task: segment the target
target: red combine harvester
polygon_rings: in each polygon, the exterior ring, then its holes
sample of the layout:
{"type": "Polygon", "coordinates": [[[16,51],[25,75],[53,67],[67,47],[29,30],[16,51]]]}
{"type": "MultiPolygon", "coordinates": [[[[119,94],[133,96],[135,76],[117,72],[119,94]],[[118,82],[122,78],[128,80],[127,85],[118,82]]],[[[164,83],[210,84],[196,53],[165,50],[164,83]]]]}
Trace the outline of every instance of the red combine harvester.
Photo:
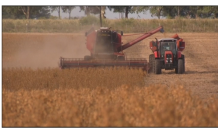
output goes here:
{"type": "Polygon", "coordinates": [[[150,48],[154,54],[150,54],[149,57],[150,70],[154,73],[157,74],[161,74],[161,69],[170,70],[176,69],[175,70],[175,72],[179,74],[181,74],[185,72],[185,56],[182,54],[181,53],[185,48],[185,42],[176,34],[170,38],[165,38],[150,42],[150,48]]]}
{"type": "Polygon", "coordinates": [[[123,34],[122,30],[120,35],[117,31],[110,30],[112,29],[106,27],[102,27],[98,30],[90,29],[86,34],[87,39],[86,40],[86,46],[89,51],[90,51],[91,55],[83,57],[85,58],[83,59],[67,58],[60,58],[60,63],[59,65],[61,69],[67,68],[82,67],[87,67],[108,66],[123,66],[136,67],[140,67],[146,70],[150,69],[149,68],[148,65],[147,60],[142,58],[136,59],[127,59],[123,52],[123,50],[124,50],[139,42],[148,37],[158,32],[164,32],[163,27],[161,26],[156,29],[144,34],[136,39],[129,42],[125,44],[122,44],[122,40],[121,38],[123,34]]]}

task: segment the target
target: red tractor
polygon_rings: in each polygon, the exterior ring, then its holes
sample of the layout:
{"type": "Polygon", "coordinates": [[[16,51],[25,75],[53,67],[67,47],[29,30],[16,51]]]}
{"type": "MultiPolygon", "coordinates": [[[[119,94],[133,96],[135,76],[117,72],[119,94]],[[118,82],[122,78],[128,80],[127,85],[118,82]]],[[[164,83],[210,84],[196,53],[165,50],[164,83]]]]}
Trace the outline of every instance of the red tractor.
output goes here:
{"type": "Polygon", "coordinates": [[[63,68],[83,67],[87,67],[108,66],[122,66],[137,67],[141,67],[147,70],[148,70],[147,60],[142,58],[132,59],[127,59],[122,51],[133,45],[152,35],[158,32],[162,32],[164,31],[162,26],[161,26],[156,29],[144,34],[136,39],[129,42],[125,44],[122,43],[122,37],[123,33],[122,30],[120,35],[117,31],[116,31],[109,29],[111,28],[105,27],[101,27],[101,28],[97,30],[91,29],[85,34],[86,36],[86,46],[89,51],[90,51],[90,55],[89,56],[85,56],[84,59],[64,58],[60,57],[60,68],[65,69],[63,68]]]}
{"type": "Polygon", "coordinates": [[[170,70],[171,70],[175,69],[175,73],[179,74],[183,74],[185,71],[185,56],[182,54],[181,53],[185,48],[185,42],[176,34],[170,38],[165,38],[150,42],[150,49],[152,50],[153,54],[150,54],[149,57],[149,61],[150,71],[156,74],[161,74],[161,69],[170,70]]]}

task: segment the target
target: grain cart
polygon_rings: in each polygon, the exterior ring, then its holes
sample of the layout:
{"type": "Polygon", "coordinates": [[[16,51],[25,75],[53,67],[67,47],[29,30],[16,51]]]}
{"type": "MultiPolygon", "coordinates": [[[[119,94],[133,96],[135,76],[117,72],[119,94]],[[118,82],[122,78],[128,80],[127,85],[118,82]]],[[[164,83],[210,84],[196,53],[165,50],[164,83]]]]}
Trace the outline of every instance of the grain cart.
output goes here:
{"type": "Polygon", "coordinates": [[[153,54],[150,54],[149,57],[149,61],[150,71],[156,74],[161,74],[161,69],[170,70],[171,70],[175,69],[175,73],[179,74],[183,74],[185,71],[185,57],[182,53],[182,52],[185,48],[185,42],[176,34],[170,38],[156,39],[156,41],[151,41],[150,44],[150,49],[152,50],[153,54]]]}

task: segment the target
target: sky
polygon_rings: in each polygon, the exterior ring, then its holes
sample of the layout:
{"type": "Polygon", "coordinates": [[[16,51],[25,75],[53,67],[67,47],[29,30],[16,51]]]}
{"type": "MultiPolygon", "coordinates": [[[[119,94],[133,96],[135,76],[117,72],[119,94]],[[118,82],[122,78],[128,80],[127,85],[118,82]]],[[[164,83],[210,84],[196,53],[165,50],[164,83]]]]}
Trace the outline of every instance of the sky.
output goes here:
{"type": "MultiPolygon", "coordinates": [[[[134,13],[133,14],[129,13],[128,16],[129,18],[140,19],[157,19],[157,17],[151,17],[151,15],[149,11],[145,12],[139,13],[138,14],[134,13]]],[[[115,13],[112,11],[111,11],[107,8],[106,7],[105,15],[107,19],[119,19],[120,17],[120,13],[115,13]]],[[[75,8],[74,8],[71,13],[71,17],[81,17],[85,16],[85,15],[84,11],[79,12],[81,11],[80,10],[79,6],[75,8]]],[[[69,16],[69,14],[67,13],[63,13],[62,11],[61,16],[62,20],[64,18],[68,18],[69,16]]],[[[56,16],[58,16],[58,12],[56,11],[55,11],[51,13],[51,15],[56,16]]],[[[161,18],[163,18],[162,16],[161,18]]]]}

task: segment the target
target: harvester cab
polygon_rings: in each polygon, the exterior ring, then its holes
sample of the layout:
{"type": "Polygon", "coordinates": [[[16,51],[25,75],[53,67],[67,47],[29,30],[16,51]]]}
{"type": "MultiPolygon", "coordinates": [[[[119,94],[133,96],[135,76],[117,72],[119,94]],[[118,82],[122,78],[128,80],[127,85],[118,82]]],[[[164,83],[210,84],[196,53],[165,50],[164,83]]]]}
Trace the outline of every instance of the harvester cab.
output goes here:
{"type": "Polygon", "coordinates": [[[88,31],[86,33],[86,48],[90,51],[90,55],[84,56],[84,59],[64,58],[60,57],[60,63],[59,65],[61,69],[67,68],[84,67],[88,67],[109,66],[113,66],[111,67],[118,66],[139,67],[145,69],[143,70],[148,70],[149,68],[147,61],[145,58],[128,59],[124,54],[123,51],[124,50],[139,42],[148,37],[158,32],[162,32],[164,31],[162,26],[161,26],[156,29],[148,32],[133,40],[125,44],[122,43],[122,38],[123,32],[119,33],[107,27],[100,27],[100,29],[96,30],[92,28],[88,31]]]}
{"type": "Polygon", "coordinates": [[[149,55],[149,60],[151,71],[157,74],[159,74],[161,73],[161,69],[170,70],[175,69],[175,72],[179,74],[181,74],[185,72],[185,56],[182,54],[180,53],[184,50],[185,46],[185,42],[183,42],[183,39],[179,38],[180,37],[176,34],[171,38],[165,38],[157,40],[155,41],[157,42],[151,41],[150,44],[150,48],[154,54],[149,55]]]}
{"type": "Polygon", "coordinates": [[[117,60],[120,55],[122,55],[124,60],[124,56],[122,52],[119,55],[115,53],[119,53],[116,48],[122,44],[121,41],[121,34],[117,33],[119,32],[114,31],[107,27],[101,27],[101,28],[90,33],[86,33],[89,35],[86,35],[86,46],[89,51],[90,51],[91,55],[89,56],[84,56],[86,57],[85,60],[100,59],[110,59],[117,60]],[[87,58],[88,57],[90,58],[87,58]]]}

